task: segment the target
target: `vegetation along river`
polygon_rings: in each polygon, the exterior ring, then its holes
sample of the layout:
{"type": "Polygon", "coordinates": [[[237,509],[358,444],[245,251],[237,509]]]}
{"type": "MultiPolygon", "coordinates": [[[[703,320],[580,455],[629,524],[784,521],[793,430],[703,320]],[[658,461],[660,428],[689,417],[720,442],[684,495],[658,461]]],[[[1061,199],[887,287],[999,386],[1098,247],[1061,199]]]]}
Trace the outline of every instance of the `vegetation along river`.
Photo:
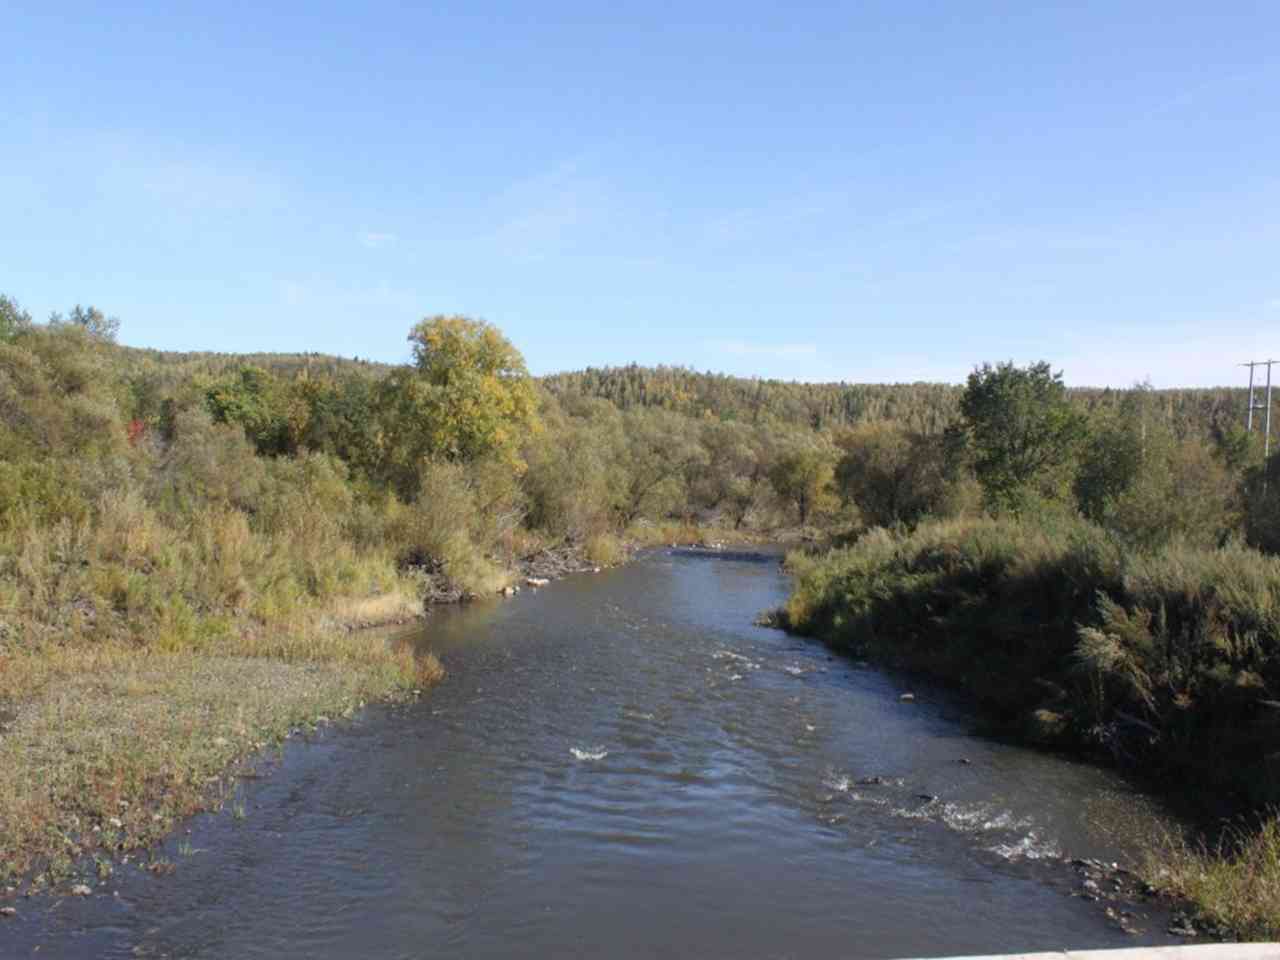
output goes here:
{"type": "Polygon", "coordinates": [[[676,551],[654,553],[624,569],[572,578],[512,599],[435,613],[413,640],[442,657],[447,680],[413,705],[371,708],[353,722],[322,728],[307,745],[291,745],[261,779],[245,780],[223,812],[198,819],[165,846],[176,869],[166,876],[120,867],[94,897],[31,901],[0,933],[12,955],[50,957],[350,958],[570,956],[896,957],[1167,942],[1166,918],[1141,905],[1127,922],[1143,932],[1124,934],[1100,903],[1079,896],[1081,879],[1063,857],[1124,860],[1159,821],[1152,805],[1107,771],[977,737],[963,707],[909,681],[829,654],[822,646],[751,624],[756,613],[783,600],[788,586],[774,556],[703,556],[676,551]]]}

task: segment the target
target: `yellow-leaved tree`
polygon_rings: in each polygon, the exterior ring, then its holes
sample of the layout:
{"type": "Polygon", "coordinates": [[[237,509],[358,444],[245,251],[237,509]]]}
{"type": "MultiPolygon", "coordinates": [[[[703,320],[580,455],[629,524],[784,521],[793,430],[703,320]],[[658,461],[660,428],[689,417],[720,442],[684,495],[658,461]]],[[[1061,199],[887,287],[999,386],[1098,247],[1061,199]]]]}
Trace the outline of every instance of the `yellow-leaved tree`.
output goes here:
{"type": "Polygon", "coordinates": [[[408,335],[413,351],[413,366],[399,369],[384,381],[380,395],[378,443],[384,474],[407,499],[416,494],[421,466],[427,460],[471,462],[488,457],[507,462],[517,474],[524,468],[518,450],[529,434],[539,430],[536,390],[520,353],[492,324],[466,317],[437,315],[418,322],[408,335]]]}

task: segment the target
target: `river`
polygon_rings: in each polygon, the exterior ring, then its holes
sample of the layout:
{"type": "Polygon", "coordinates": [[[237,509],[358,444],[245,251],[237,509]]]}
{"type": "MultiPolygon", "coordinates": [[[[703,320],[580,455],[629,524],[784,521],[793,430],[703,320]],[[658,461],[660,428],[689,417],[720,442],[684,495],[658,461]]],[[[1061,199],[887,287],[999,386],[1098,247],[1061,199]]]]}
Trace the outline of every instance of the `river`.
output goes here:
{"type": "Polygon", "coordinates": [[[443,659],[448,679],[414,704],[376,707],[286,749],[261,779],[243,781],[227,810],[196,819],[165,847],[178,869],[168,877],[119,868],[110,886],[118,895],[25,902],[23,922],[0,930],[4,956],[256,958],[581,957],[883,958],[1170,942],[1162,915],[1136,907],[1137,936],[1119,931],[1098,903],[1078,897],[1080,879],[1061,856],[1124,860],[1161,820],[1156,807],[1108,771],[977,737],[965,708],[941,692],[831,654],[819,645],[751,624],[755,614],[782,601],[788,587],[774,556],[711,557],[663,550],[618,570],[572,578],[510,599],[437,612],[410,639],[443,659]]]}

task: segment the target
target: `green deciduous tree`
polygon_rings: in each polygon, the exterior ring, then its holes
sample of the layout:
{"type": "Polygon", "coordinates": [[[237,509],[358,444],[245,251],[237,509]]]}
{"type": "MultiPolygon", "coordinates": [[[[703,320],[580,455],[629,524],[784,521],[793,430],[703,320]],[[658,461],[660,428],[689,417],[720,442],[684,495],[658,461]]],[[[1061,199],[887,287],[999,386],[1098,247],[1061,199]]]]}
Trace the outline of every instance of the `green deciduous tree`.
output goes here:
{"type": "Polygon", "coordinates": [[[16,301],[4,295],[0,295],[0,342],[11,341],[21,331],[30,327],[32,322],[30,315],[21,308],[16,301]]]}
{"type": "Polygon", "coordinates": [[[1198,437],[1178,438],[1168,413],[1149,386],[1140,386],[1127,394],[1118,407],[1096,412],[1089,426],[1088,443],[1083,446],[1073,487],[1080,513],[1136,546],[1152,550],[1174,540],[1206,547],[1215,546],[1239,520],[1239,502],[1231,459],[1235,451],[1232,443],[1211,443],[1198,437]]]}
{"type": "Polygon", "coordinates": [[[91,305],[86,308],[76,304],[65,318],[56,312],[51,316],[49,323],[51,327],[68,326],[80,328],[93,337],[106,342],[115,342],[120,326],[120,320],[115,317],[108,317],[99,309],[91,305]]]}
{"type": "Polygon", "coordinates": [[[1085,419],[1069,402],[1061,373],[1054,373],[1045,361],[1022,368],[1006,361],[993,367],[987,363],[970,374],[959,405],[974,469],[990,508],[1017,510],[1038,499],[1060,499],[1067,491],[1075,456],[1085,436],[1085,419]]]}
{"type": "Polygon", "coordinates": [[[956,511],[966,476],[947,462],[947,449],[941,438],[912,433],[897,423],[877,422],[848,430],[837,436],[836,443],[843,453],[835,469],[836,486],[844,502],[856,505],[863,521],[872,526],[913,525],[926,515],[942,516],[956,511]]]}
{"type": "Polygon", "coordinates": [[[1144,426],[1134,419],[1108,412],[1095,418],[1090,430],[1089,441],[1083,449],[1073,487],[1076,500],[1082,514],[1095,522],[1103,522],[1120,498],[1131,488],[1143,469],[1144,457],[1144,426]]]}
{"type": "Polygon", "coordinates": [[[686,502],[686,479],[705,460],[706,454],[698,442],[689,419],[661,409],[632,408],[621,417],[621,439],[615,446],[615,459],[611,479],[616,517],[623,528],[641,518],[664,517],[686,502]]]}
{"type": "Polygon", "coordinates": [[[767,487],[767,444],[762,430],[739,422],[710,420],[701,425],[700,441],[706,453],[690,478],[689,487],[692,504],[704,510],[719,510],[731,520],[735,529],[741,527],[747,515],[759,502],[767,487]]]}
{"type": "Polygon", "coordinates": [[[777,456],[769,471],[769,480],[778,497],[795,509],[801,526],[807,524],[817,513],[831,508],[835,501],[833,480],[835,456],[833,451],[816,438],[794,441],[777,456]]]}

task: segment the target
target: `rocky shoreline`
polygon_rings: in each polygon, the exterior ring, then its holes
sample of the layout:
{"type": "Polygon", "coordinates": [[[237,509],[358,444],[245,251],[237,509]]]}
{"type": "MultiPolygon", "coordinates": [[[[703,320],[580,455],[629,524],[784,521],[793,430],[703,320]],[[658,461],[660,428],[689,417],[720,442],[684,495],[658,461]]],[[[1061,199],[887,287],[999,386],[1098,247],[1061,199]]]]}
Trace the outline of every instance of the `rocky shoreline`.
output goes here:
{"type": "Polygon", "coordinates": [[[1149,914],[1138,912],[1143,908],[1159,907],[1170,911],[1165,933],[1185,939],[1202,938],[1225,942],[1235,939],[1231,930],[1201,921],[1189,906],[1171,898],[1133,871],[1113,862],[1082,858],[1064,858],[1063,862],[1075,872],[1079,883],[1072,895],[1099,904],[1114,927],[1127,934],[1139,935],[1145,932],[1138,924],[1150,919],[1149,914]]]}

